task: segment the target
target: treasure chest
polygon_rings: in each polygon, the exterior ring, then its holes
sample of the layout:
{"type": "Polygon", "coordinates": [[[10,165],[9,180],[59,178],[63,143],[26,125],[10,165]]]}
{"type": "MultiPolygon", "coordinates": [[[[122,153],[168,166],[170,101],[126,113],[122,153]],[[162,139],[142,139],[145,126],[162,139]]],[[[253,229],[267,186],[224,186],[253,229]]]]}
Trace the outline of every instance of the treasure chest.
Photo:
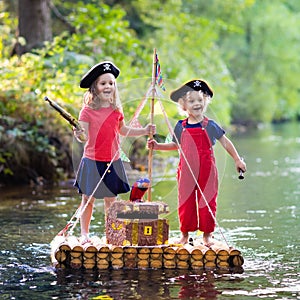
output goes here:
{"type": "Polygon", "coordinates": [[[120,201],[115,201],[108,210],[106,221],[106,237],[107,243],[120,246],[130,245],[139,246],[148,246],[159,245],[168,243],[169,229],[169,224],[168,219],[160,218],[160,214],[168,213],[169,209],[167,204],[160,202],[142,202],[120,201]]]}

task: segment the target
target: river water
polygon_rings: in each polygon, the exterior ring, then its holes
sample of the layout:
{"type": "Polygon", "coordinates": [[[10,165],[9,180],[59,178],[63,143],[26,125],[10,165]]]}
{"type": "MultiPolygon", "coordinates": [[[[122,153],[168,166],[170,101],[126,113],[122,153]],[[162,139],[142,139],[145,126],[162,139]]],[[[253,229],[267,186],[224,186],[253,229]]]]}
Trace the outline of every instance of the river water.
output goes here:
{"type": "MultiPolygon", "coordinates": [[[[69,271],[55,270],[50,264],[50,241],[66,224],[78,206],[80,200],[70,183],[53,188],[40,187],[36,188],[21,187],[1,188],[0,217],[1,234],[0,239],[0,299],[234,299],[300,299],[300,240],[299,236],[300,224],[299,209],[300,191],[300,123],[273,125],[230,137],[246,160],[248,169],[244,180],[238,180],[231,158],[217,145],[216,151],[220,180],[220,191],[218,202],[216,238],[221,239],[223,235],[227,242],[242,251],[245,262],[241,271],[236,273],[224,272],[181,270],[106,270],[98,272],[88,271],[69,271]]],[[[173,165],[176,160],[176,152],[174,158],[168,160],[170,166],[154,173],[153,199],[167,202],[171,208],[169,216],[172,237],[179,236],[176,208],[176,184],[173,165]]],[[[104,231],[103,220],[103,204],[98,200],[91,226],[92,233],[101,235],[104,231]]],[[[198,238],[198,233],[193,233],[194,238],[198,238]]]]}

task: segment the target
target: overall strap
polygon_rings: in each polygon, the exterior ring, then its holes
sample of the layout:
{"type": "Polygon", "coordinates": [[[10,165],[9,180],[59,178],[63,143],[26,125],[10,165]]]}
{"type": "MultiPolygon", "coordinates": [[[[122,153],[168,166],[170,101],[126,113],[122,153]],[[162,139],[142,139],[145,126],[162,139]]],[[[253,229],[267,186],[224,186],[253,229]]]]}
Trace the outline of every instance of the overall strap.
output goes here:
{"type": "MultiPolygon", "coordinates": [[[[203,129],[207,129],[206,128],[208,124],[209,120],[207,117],[203,117],[205,118],[203,119],[202,124],[201,123],[203,129]]],[[[187,120],[189,119],[184,119],[182,122],[182,127],[185,128],[187,124],[187,120]]]]}
{"type": "Polygon", "coordinates": [[[202,122],[202,126],[205,130],[208,124],[209,119],[206,117],[205,116],[202,122]]]}

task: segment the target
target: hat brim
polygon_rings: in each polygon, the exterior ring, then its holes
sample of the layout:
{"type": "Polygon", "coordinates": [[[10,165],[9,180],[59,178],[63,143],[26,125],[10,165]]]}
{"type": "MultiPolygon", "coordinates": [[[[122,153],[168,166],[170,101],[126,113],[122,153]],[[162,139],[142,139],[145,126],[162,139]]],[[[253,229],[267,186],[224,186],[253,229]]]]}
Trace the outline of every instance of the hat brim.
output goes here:
{"type": "Polygon", "coordinates": [[[101,75],[107,73],[111,73],[116,78],[120,75],[120,70],[112,63],[108,61],[104,61],[92,67],[82,78],[80,82],[80,87],[83,88],[89,88],[96,79],[101,75]]]}
{"type": "Polygon", "coordinates": [[[187,82],[181,86],[177,89],[171,92],[170,97],[174,102],[178,102],[179,99],[185,96],[188,92],[195,91],[201,91],[211,97],[213,97],[213,92],[207,82],[201,79],[196,79],[187,82]],[[197,83],[199,84],[194,84],[197,83]]]}

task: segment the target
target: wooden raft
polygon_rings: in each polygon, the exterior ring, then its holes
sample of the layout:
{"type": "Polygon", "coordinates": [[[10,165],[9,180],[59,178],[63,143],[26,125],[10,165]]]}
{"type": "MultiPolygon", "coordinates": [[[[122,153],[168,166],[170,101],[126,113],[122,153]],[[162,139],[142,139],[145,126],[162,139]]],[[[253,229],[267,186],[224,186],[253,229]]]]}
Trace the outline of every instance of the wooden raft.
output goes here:
{"type": "Polygon", "coordinates": [[[233,268],[242,267],[244,260],[239,250],[229,247],[218,241],[214,241],[214,245],[209,248],[201,244],[194,243],[194,246],[187,244],[183,245],[179,244],[160,245],[152,246],[118,246],[104,243],[103,240],[96,236],[91,238],[91,242],[81,245],[78,239],[74,236],[70,236],[66,238],[62,236],[56,236],[51,243],[51,257],[53,265],[57,268],[84,269],[119,269],[123,268],[134,269],[159,269],[163,268],[170,269],[216,269],[229,270],[233,268]]]}

